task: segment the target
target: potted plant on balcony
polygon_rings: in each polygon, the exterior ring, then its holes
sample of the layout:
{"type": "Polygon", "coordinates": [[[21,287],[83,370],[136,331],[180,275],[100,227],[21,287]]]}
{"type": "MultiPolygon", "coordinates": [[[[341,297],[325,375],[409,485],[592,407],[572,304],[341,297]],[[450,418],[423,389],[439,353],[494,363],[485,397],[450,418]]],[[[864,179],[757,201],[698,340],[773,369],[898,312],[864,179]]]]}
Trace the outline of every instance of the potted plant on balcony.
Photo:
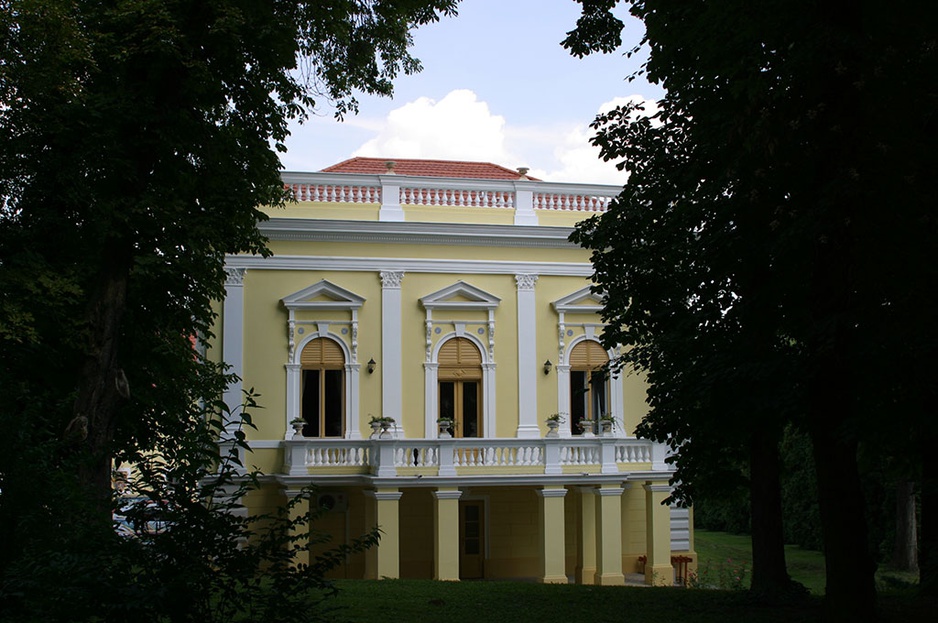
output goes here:
{"type": "Polygon", "coordinates": [[[555,413],[550,415],[546,419],[546,423],[548,427],[548,431],[546,435],[547,438],[554,438],[559,437],[558,429],[560,425],[566,421],[564,413],[555,413]]]}
{"type": "Polygon", "coordinates": [[[580,429],[582,437],[594,437],[594,420],[587,418],[583,418],[578,421],[578,425],[580,429]]]}
{"type": "Polygon", "coordinates": [[[452,418],[439,418],[437,422],[438,424],[438,438],[448,439],[453,437],[452,436],[451,432],[454,422],[452,418]]]}
{"type": "Polygon", "coordinates": [[[369,423],[373,430],[372,439],[376,436],[383,439],[392,437],[389,430],[395,423],[395,419],[387,416],[371,416],[369,423]]]}
{"type": "Polygon", "coordinates": [[[294,431],[293,438],[303,438],[302,431],[305,424],[305,420],[299,417],[291,419],[290,424],[294,431]]]}
{"type": "Polygon", "coordinates": [[[372,430],[372,433],[369,438],[376,438],[379,436],[381,429],[381,423],[384,418],[380,416],[376,416],[369,414],[370,419],[368,423],[372,430]]]}
{"type": "Polygon", "coordinates": [[[615,418],[610,414],[604,414],[599,418],[600,436],[605,437],[609,437],[613,435],[613,432],[616,426],[615,418]]]}

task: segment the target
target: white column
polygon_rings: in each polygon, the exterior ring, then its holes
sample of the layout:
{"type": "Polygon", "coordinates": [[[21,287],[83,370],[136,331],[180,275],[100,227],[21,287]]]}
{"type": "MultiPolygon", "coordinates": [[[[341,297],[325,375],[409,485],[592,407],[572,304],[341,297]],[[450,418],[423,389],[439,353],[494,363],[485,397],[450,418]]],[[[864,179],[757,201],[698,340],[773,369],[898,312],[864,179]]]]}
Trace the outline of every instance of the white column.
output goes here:
{"type": "Polygon", "coordinates": [[[536,344],[536,309],[534,288],[539,276],[531,274],[516,274],[517,294],[518,356],[518,407],[519,421],[516,438],[536,438],[541,436],[537,421],[536,383],[538,370],[536,344]]]}
{"type": "MultiPolygon", "coordinates": [[[[397,423],[396,433],[399,438],[404,436],[402,410],[402,371],[403,363],[402,340],[402,307],[401,282],[405,273],[399,271],[380,271],[382,289],[382,347],[380,367],[382,394],[382,416],[394,418],[397,423]]],[[[425,431],[425,436],[430,436],[429,431],[425,431]]]]}
{"type": "Polygon", "coordinates": [[[238,379],[230,384],[224,393],[223,400],[232,412],[240,413],[239,407],[242,403],[243,348],[244,314],[244,299],[243,284],[246,268],[229,268],[225,268],[227,276],[225,287],[226,294],[223,306],[223,325],[222,354],[224,362],[230,367],[228,371],[236,375],[238,379]]]}

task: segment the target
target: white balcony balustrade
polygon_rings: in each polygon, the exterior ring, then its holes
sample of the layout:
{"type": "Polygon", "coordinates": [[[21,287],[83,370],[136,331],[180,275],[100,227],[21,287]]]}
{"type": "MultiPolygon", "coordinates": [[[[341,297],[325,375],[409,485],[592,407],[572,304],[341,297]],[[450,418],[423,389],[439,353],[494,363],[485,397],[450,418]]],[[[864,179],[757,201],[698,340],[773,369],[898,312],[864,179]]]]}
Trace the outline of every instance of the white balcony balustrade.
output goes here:
{"type": "Polygon", "coordinates": [[[498,208],[514,210],[514,223],[518,225],[538,225],[537,212],[545,210],[584,213],[604,212],[612,199],[621,192],[621,187],[605,185],[557,183],[526,180],[501,180],[425,177],[390,174],[384,175],[286,172],[281,175],[285,186],[297,201],[333,204],[380,204],[379,221],[403,221],[403,206],[431,206],[473,208],[498,208]]]}
{"type": "Polygon", "coordinates": [[[397,439],[341,440],[297,438],[281,442],[284,449],[284,472],[293,476],[313,474],[368,474],[380,477],[411,477],[418,475],[449,477],[490,474],[535,475],[553,475],[582,472],[608,474],[627,472],[633,469],[644,471],[671,471],[664,461],[667,447],[646,440],[612,438],[572,439],[465,439],[397,439]]]}

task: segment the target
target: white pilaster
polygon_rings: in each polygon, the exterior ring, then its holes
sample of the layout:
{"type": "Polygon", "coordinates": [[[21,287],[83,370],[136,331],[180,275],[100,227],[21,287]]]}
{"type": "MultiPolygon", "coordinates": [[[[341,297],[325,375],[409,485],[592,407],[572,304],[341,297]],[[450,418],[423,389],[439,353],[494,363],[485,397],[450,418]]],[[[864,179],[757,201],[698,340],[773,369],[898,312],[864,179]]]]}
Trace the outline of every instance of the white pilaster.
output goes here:
{"type": "MultiPolygon", "coordinates": [[[[244,291],[243,284],[246,268],[225,268],[227,276],[225,287],[226,294],[223,306],[223,325],[222,354],[224,362],[230,367],[228,371],[238,376],[237,380],[231,383],[224,393],[223,398],[224,402],[233,413],[241,413],[239,408],[242,402],[244,312],[244,291]]],[[[228,423],[232,428],[236,428],[235,423],[228,423]]]]}
{"type": "Polygon", "coordinates": [[[518,406],[519,422],[516,434],[517,438],[535,438],[540,436],[540,430],[537,423],[536,383],[538,370],[536,344],[536,309],[534,288],[539,276],[532,274],[516,274],[517,295],[518,357],[518,406]]]}
{"type": "MultiPolygon", "coordinates": [[[[380,277],[382,288],[382,349],[380,367],[382,395],[382,416],[394,418],[397,423],[396,435],[404,437],[402,410],[402,372],[403,362],[402,339],[402,306],[401,283],[404,275],[403,271],[380,271],[380,277]]],[[[423,435],[428,438],[431,433],[428,429],[423,435]]]]}

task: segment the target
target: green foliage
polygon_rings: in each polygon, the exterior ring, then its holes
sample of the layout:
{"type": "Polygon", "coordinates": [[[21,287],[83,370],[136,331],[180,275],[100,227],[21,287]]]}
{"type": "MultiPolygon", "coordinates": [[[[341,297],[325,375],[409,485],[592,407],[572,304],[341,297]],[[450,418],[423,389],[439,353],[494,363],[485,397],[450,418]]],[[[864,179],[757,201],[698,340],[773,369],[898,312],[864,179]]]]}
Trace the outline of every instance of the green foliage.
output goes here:
{"type": "Polygon", "coordinates": [[[703,564],[698,566],[697,571],[689,574],[686,585],[688,588],[705,589],[736,590],[735,591],[743,590],[748,588],[747,567],[747,561],[735,561],[731,558],[719,562],[715,570],[712,566],[712,560],[708,559],[703,564]]]}
{"type": "MultiPolygon", "coordinates": [[[[279,158],[291,119],[301,118],[317,99],[332,101],[339,113],[355,110],[355,92],[390,94],[393,76],[420,68],[409,52],[410,29],[455,12],[456,0],[396,0],[309,2],[221,0],[210,2],[51,0],[0,0],[0,395],[0,609],[33,620],[124,620],[118,610],[149,620],[186,620],[182,609],[213,621],[208,612],[253,591],[290,602],[273,592],[300,586],[291,576],[251,588],[246,583],[276,548],[272,544],[262,553],[234,548],[250,528],[203,502],[216,497],[201,484],[207,466],[218,462],[217,435],[228,412],[218,398],[234,378],[201,351],[217,318],[213,304],[225,297],[225,255],[239,253],[269,254],[256,223],[265,217],[258,206],[278,206],[289,198],[281,182],[279,158]],[[141,543],[118,540],[111,525],[113,464],[131,461],[144,471],[143,490],[156,501],[171,500],[177,528],[141,543]]],[[[264,610],[262,618],[281,620],[264,610]]]]}
{"type": "MultiPolygon", "coordinates": [[[[676,3],[657,0],[632,0],[631,13],[644,21],[649,59],[641,71],[667,91],[652,111],[633,103],[599,116],[593,125],[602,156],[630,172],[628,183],[606,213],[581,223],[571,239],[592,250],[596,289],[606,294],[604,345],[626,345],[618,365],[647,372],[650,410],[638,433],[670,443],[677,461],[676,497],[691,501],[699,491],[733,490],[758,454],[746,449],[752,438],[779,440],[789,421],[811,436],[830,575],[828,597],[859,618],[872,616],[873,566],[859,544],[867,541],[859,447],[878,456],[906,456],[932,446],[938,437],[933,410],[938,342],[931,289],[938,280],[938,222],[933,215],[938,196],[931,174],[938,163],[933,145],[938,135],[934,106],[938,65],[935,13],[916,2],[896,2],[886,14],[873,1],[842,4],[787,0],[676,3]],[[884,413],[890,413],[889,435],[882,434],[884,413]]],[[[575,53],[605,49],[611,37],[585,28],[616,28],[610,20],[592,19],[564,42],[575,53]]],[[[584,16],[608,10],[616,3],[584,0],[584,16]]]]}
{"type": "Polygon", "coordinates": [[[316,509],[307,517],[292,510],[316,492],[309,487],[270,515],[246,515],[239,500],[259,486],[258,473],[245,473],[237,458],[239,451],[248,449],[241,434],[235,434],[231,453],[219,458],[215,427],[203,426],[182,440],[173,457],[148,457],[136,466],[138,475],[123,493],[138,501],[127,514],[132,524],[138,527],[136,537],[120,536],[112,529],[96,532],[79,528],[81,539],[75,540],[76,526],[64,520],[42,539],[33,538],[0,578],[0,599],[7,621],[119,621],[128,619],[172,622],[195,621],[329,621],[328,599],[337,591],[323,576],[349,555],[378,543],[378,529],[317,555],[311,564],[297,562],[314,546],[329,539],[315,530],[314,523],[324,510],[316,509]],[[145,515],[156,506],[167,529],[154,532],[146,528],[145,515]],[[300,535],[311,533],[309,541],[300,535]]]}

